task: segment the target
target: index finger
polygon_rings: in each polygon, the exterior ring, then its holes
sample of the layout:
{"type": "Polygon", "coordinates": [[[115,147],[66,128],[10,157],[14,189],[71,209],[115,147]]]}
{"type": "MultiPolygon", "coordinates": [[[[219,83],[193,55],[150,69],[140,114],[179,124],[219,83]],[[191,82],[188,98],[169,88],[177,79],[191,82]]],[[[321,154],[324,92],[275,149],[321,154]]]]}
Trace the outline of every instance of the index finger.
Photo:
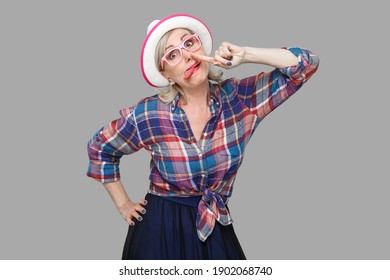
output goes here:
{"type": "Polygon", "coordinates": [[[191,55],[194,59],[201,60],[206,62],[215,63],[219,62],[212,57],[191,53],[191,55]]]}

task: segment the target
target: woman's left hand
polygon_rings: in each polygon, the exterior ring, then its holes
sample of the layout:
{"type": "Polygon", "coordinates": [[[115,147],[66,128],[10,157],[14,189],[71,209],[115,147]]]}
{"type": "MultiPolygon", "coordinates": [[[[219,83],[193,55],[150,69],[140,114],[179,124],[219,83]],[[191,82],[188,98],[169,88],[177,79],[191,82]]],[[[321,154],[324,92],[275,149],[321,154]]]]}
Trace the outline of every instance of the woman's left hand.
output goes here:
{"type": "Polygon", "coordinates": [[[232,44],[228,42],[223,42],[220,46],[218,50],[215,51],[215,55],[212,57],[201,55],[195,53],[191,53],[192,58],[198,60],[209,62],[216,66],[226,69],[234,68],[242,64],[244,59],[245,53],[246,52],[245,48],[232,44]]]}

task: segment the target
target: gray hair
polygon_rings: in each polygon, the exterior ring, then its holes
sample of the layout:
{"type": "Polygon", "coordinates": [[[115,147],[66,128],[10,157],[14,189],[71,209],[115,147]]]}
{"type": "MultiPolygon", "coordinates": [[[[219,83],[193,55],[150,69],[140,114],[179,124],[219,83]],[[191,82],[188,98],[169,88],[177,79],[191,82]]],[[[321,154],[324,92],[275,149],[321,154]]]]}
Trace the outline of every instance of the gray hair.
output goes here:
{"type": "MultiPolygon", "coordinates": [[[[162,102],[167,103],[172,102],[176,96],[178,92],[183,97],[185,102],[187,101],[185,94],[179,85],[175,84],[170,84],[170,85],[158,89],[159,94],[159,98],[162,102]]],[[[164,34],[159,41],[156,48],[155,54],[155,64],[158,69],[162,71],[160,64],[160,59],[165,53],[165,48],[169,36],[173,30],[171,30],[164,34]]],[[[208,75],[208,79],[212,82],[219,84],[221,83],[222,79],[223,72],[220,70],[216,70],[212,68],[214,66],[211,66],[208,75]]],[[[191,35],[195,33],[187,29],[191,35]]]]}

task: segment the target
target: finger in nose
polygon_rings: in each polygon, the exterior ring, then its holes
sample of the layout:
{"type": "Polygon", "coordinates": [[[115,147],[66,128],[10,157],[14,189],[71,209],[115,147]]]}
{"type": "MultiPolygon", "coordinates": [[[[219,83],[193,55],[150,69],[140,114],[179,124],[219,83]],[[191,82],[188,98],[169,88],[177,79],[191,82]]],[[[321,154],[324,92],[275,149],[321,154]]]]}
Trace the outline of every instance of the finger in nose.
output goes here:
{"type": "Polygon", "coordinates": [[[182,51],[182,55],[184,59],[188,61],[190,59],[192,59],[192,54],[191,52],[184,49],[182,51]]]}

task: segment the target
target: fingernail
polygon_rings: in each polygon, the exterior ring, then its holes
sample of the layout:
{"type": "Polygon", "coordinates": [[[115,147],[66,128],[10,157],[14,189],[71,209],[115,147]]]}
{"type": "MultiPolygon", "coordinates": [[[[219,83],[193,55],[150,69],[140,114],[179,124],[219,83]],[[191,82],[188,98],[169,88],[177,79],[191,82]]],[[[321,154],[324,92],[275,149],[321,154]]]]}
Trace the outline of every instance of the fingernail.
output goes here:
{"type": "Polygon", "coordinates": [[[233,59],[233,56],[230,56],[230,59],[233,59]]]}
{"type": "Polygon", "coordinates": [[[138,220],[141,221],[142,221],[143,218],[142,217],[138,217],[138,220]]]}
{"type": "Polygon", "coordinates": [[[232,66],[232,63],[231,62],[227,62],[228,67],[229,66],[232,66]]]}
{"type": "Polygon", "coordinates": [[[146,210],[142,209],[144,210],[140,211],[144,214],[146,213],[146,210]]]}
{"type": "Polygon", "coordinates": [[[131,221],[130,226],[134,226],[134,222],[132,222],[131,221]]]}
{"type": "Polygon", "coordinates": [[[145,205],[149,202],[145,200],[144,202],[144,206],[145,205]]]}

